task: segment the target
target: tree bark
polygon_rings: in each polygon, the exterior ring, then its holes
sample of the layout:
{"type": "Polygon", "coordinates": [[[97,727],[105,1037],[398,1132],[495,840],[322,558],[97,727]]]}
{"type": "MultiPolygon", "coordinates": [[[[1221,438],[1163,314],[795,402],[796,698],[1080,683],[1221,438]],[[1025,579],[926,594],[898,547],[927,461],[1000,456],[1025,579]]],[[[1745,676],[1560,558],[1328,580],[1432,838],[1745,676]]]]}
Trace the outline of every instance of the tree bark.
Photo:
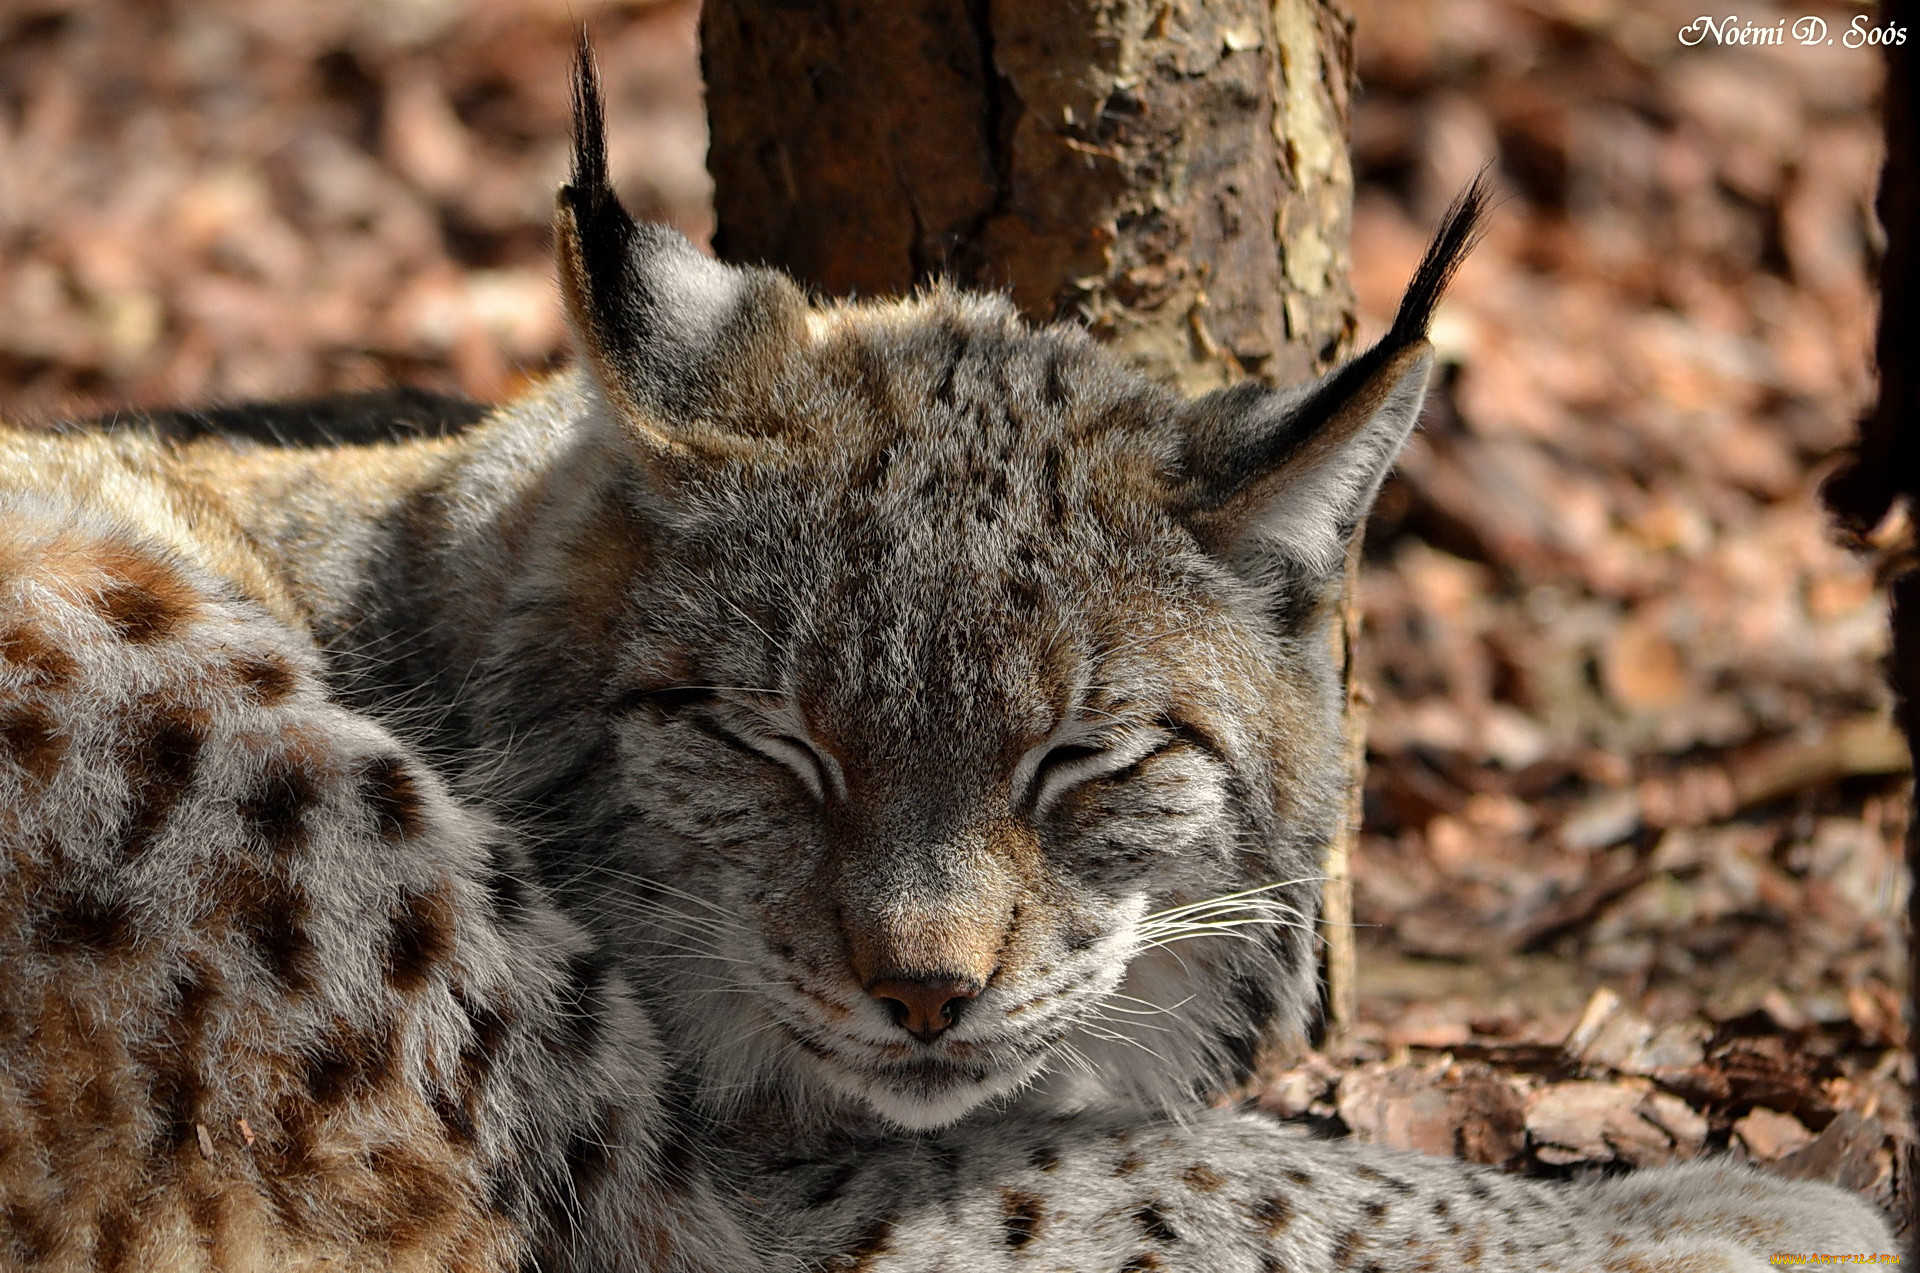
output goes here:
{"type": "Polygon", "coordinates": [[[702,18],[720,254],[734,260],[775,263],[828,294],[896,294],[943,274],[969,286],[1007,289],[1033,319],[1078,318],[1158,377],[1193,392],[1253,374],[1284,383],[1301,379],[1334,359],[1353,330],[1346,257],[1352,184],[1346,142],[1351,57],[1346,18],[1322,0],[710,0],[702,18]]]}
{"type": "MultiPolygon", "coordinates": [[[[1006,290],[1030,319],[1080,321],[1150,375],[1191,394],[1254,376],[1280,385],[1306,379],[1344,354],[1355,327],[1347,267],[1352,181],[1346,137],[1352,69],[1349,20],[1331,0],[708,0],[701,18],[720,256],[777,265],[827,295],[897,294],[942,276],[970,286],[1006,290]]],[[[1329,858],[1330,1003],[1339,1028],[1352,1000],[1352,950],[1344,874],[1354,827],[1329,858]]],[[[1354,624],[1350,604],[1334,637],[1342,664],[1354,624]]],[[[1352,737],[1356,784],[1365,747],[1352,737]]]]}
{"type": "MultiPolygon", "coordinates": [[[[1920,570],[1916,570],[1915,525],[1920,506],[1920,366],[1914,359],[1920,347],[1920,42],[1920,4],[1913,0],[1883,0],[1876,26],[1904,29],[1908,42],[1886,45],[1885,125],[1886,153],[1876,207],[1887,238],[1881,265],[1881,306],[1876,344],[1879,390],[1876,403],[1863,419],[1853,456],[1828,480],[1823,495],[1842,526],[1881,552],[1889,587],[1891,638],[1888,677],[1895,696],[1895,719],[1906,736],[1916,773],[1920,775],[1920,570]]],[[[1904,850],[1908,869],[1909,1048],[1920,1019],[1920,843],[1920,799],[1911,800],[1904,850]]],[[[1920,1261],[1920,1155],[1910,1146],[1904,1172],[1907,1260],[1920,1261]]],[[[1920,1127],[1920,1090],[1916,1090],[1912,1110],[1915,1125],[1920,1127]]]]}

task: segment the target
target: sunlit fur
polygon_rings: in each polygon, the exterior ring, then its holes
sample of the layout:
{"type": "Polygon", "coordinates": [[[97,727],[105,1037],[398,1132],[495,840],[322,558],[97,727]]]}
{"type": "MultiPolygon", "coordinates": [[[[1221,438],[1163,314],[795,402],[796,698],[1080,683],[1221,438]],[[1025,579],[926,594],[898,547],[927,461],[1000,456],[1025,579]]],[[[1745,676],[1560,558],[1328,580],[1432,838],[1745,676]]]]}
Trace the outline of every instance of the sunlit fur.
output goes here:
{"type": "Polygon", "coordinates": [[[581,364],[452,435],[361,445],[267,445],[311,408],[265,408],[244,432],[0,433],[0,1069],[0,1262],[55,1269],[420,1268],[618,1273],[972,1269],[1657,1268],[1673,1273],[1756,1268],[1761,1250],[1889,1250],[1885,1229],[1857,1199],[1726,1168],[1679,1168],[1640,1184],[1565,1190],[1371,1146],[1317,1143],[1206,1102],[1313,1012],[1318,864],[1348,805],[1328,619],[1344,549],[1417,414],[1432,359],[1426,322],[1479,217],[1477,186],[1445,221],[1386,339],[1314,385],[1177,399],[1067,327],[1030,328],[1002,300],[936,287],[906,301],[815,305],[780,274],[721,266],[666,229],[632,223],[607,186],[596,87],[582,57],[575,172],[556,209],[559,272],[581,364]],[[882,991],[930,983],[967,990],[944,1033],[906,1030],[882,991]]]}

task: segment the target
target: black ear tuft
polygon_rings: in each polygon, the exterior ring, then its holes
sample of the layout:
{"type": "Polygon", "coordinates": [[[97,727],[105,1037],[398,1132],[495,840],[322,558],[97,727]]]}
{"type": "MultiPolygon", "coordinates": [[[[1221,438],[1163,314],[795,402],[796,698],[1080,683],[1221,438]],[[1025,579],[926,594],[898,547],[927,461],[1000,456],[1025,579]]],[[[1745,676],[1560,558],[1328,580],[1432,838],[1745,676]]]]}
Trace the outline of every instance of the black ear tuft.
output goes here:
{"type": "Polygon", "coordinates": [[[1224,557],[1252,555],[1290,559],[1293,571],[1325,576],[1340,570],[1346,543],[1362,520],[1395,456],[1418,417],[1434,355],[1426,333],[1442,294],[1479,237],[1490,194],[1489,175],[1483,171],[1452,204],[1410,283],[1389,332],[1373,346],[1315,383],[1279,392],[1241,385],[1198,400],[1187,411],[1184,459],[1189,481],[1183,499],[1190,526],[1205,546],[1224,557]]]}
{"type": "MultiPolygon", "coordinates": [[[[563,295],[582,352],[608,402],[631,433],[654,451],[677,452],[691,443],[681,426],[697,416],[710,421],[742,415],[742,404],[767,399],[805,330],[806,299],[788,280],[770,271],[734,269],[705,255],[669,226],[636,222],[621,204],[610,182],[602,94],[592,49],[583,29],[577,49],[572,86],[574,114],[570,181],[559,191],[555,223],[556,252],[563,295]]],[[[745,429],[748,423],[735,417],[725,428],[745,429]]],[[[751,427],[765,433],[775,426],[762,420],[751,427]]]]}
{"type": "Polygon", "coordinates": [[[598,285],[587,289],[594,328],[605,331],[618,324],[618,288],[634,246],[637,228],[609,183],[604,108],[596,59],[585,27],[580,28],[573,71],[572,171],[570,180],[560,193],[561,202],[572,214],[578,250],[587,279],[598,285]]]}
{"type": "Polygon", "coordinates": [[[607,161],[604,106],[596,60],[586,28],[582,26],[578,33],[572,83],[572,165],[570,187],[584,200],[614,199],[610,184],[607,161]]]}
{"type": "Polygon", "coordinates": [[[1484,219],[1491,194],[1490,171],[1483,168],[1448,207],[1441,225],[1427,249],[1399,305],[1390,333],[1383,343],[1393,347],[1409,344],[1425,337],[1435,309],[1461,264],[1484,234],[1484,219]]]}

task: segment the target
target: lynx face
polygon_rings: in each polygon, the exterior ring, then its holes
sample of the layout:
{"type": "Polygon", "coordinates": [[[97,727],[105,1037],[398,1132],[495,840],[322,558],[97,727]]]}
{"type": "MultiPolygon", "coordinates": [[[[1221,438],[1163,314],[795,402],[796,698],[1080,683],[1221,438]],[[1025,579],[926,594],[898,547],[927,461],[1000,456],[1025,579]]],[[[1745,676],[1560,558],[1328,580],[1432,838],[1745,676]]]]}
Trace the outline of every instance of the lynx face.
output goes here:
{"type": "Polygon", "coordinates": [[[584,468],[615,472],[613,508],[592,515],[624,549],[593,549],[594,572],[621,577],[614,702],[620,896],[633,946],[651,961],[716,1093],[809,1077],[905,1126],[935,1127],[1039,1078],[1163,1101],[1244,1068],[1264,1033],[1301,1026],[1312,1004],[1318,859],[1344,807],[1336,692],[1323,623],[1346,543],[1418,410],[1430,360],[1425,319],[1472,226],[1471,208],[1444,232],[1387,341],[1322,382],[1282,394],[1252,386],[1185,403],[1123,368],[1076,331],[1026,328],[1003,301],[937,289],[914,301],[814,309],[783,275],[722,267],[661,228],[634,224],[606,186],[593,83],[583,76],[575,177],[560,198],[561,274],[604,429],[584,468]]]}
{"type": "Polygon", "coordinates": [[[1201,548],[1172,510],[1176,403],[1113,369],[1079,337],[1025,331],[998,303],[938,294],[909,309],[834,311],[809,324],[782,397],[791,423],[767,453],[706,463],[662,492],[665,503],[626,674],[621,767],[654,877],[724,906],[729,926],[722,940],[683,899],[679,945],[714,941],[716,985],[743,983],[731,1032],[758,1020],[756,1039],[905,1124],[945,1121],[1056,1062],[1154,1060],[1151,1040],[1180,1023],[1179,1061],[1219,1070],[1283,996],[1289,1016],[1304,1008],[1315,855],[1338,805],[1323,643],[1250,604],[1246,585],[1201,548]],[[1174,1000],[1117,987],[1155,932],[1150,911],[1291,879],[1216,916],[1252,922],[1233,939],[1168,950],[1174,1000]],[[1239,977],[1246,989],[1214,994],[1177,975],[1176,952],[1191,967],[1239,977]]]}

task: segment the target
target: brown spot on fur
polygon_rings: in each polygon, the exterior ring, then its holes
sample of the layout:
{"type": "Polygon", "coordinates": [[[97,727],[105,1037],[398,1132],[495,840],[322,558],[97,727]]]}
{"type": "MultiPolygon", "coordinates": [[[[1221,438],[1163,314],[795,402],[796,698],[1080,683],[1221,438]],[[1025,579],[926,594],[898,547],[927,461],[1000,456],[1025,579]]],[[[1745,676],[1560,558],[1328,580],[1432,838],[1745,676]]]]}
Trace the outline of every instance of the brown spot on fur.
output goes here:
{"type": "Polygon", "coordinates": [[[128,1273],[136,1267],[133,1262],[135,1253],[134,1248],[139,1228],[136,1221],[127,1211],[116,1209],[103,1216],[99,1222],[95,1251],[95,1260],[100,1273],[128,1273]]]}
{"type": "Polygon", "coordinates": [[[1017,1250],[1023,1248],[1041,1234],[1045,1218],[1045,1206],[1041,1198],[1035,1195],[1011,1189],[1002,1189],[1004,1241],[1008,1247],[1017,1250]]]}
{"type": "Polygon", "coordinates": [[[12,1267],[28,1267],[48,1263],[56,1249],[58,1237],[54,1222],[43,1212],[23,1201],[13,1201],[0,1210],[0,1232],[7,1240],[7,1246],[17,1253],[20,1261],[12,1267]]]}
{"type": "Polygon", "coordinates": [[[1036,1170],[1049,1173],[1057,1170],[1060,1165],[1060,1158],[1056,1148],[1050,1144],[1042,1144],[1035,1147],[1029,1154],[1029,1165],[1036,1170]]]}
{"type": "Polygon", "coordinates": [[[315,946],[306,928],[311,908],[302,890],[253,871],[234,871],[230,879],[230,895],[242,930],[254,944],[264,965],[288,990],[299,994],[311,984],[310,960],[315,946]]]}
{"type": "Polygon", "coordinates": [[[1203,1164],[1194,1164],[1183,1173],[1182,1178],[1189,1188],[1202,1193],[1213,1193],[1227,1184],[1225,1178],[1203,1164]]]}
{"type": "Polygon", "coordinates": [[[29,706],[17,710],[0,719],[0,748],[34,780],[43,784],[50,781],[58,771],[68,749],[68,742],[53,717],[44,707],[29,706]]]}
{"type": "Polygon", "coordinates": [[[1156,1204],[1149,1204],[1138,1211],[1135,1215],[1135,1219],[1146,1235],[1154,1240],[1165,1243],[1176,1243],[1181,1238],[1165,1215],[1156,1204]]]}
{"type": "Polygon", "coordinates": [[[488,1211],[496,1217],[511,1220],[519,1215],[524,1192],[511,1170],[496,1168],[488,1177],[486,1194],[488,1211]]]}
{"type": "Polygon", "coordinates": [[[274,655],[241,658],[234,663],[233,672],[236,683],[262,707],[274,707],[291,696],[297,685],[296,672],[284,661],[274,655]]]}
{"type": "Polygon", "coordinates": [[[449,1143],[461,1146],[471,1146],[475,1141],[477,1129],[470,1111],[451,1093],[437,1087],[432,1094],[430,1103],[434,1113],[445,1131],[449,1143]]]}
{"type": "Polygon", "coordinates": [[[1120,1266],[1119,1273],[1154,1273],[1165,1266],[1157,1253],[1149,1251],[1139,1253],[1120,1266]]]}
{"type": "Polygon", "coordinates": [[[868,1228],[845,1253],[829,1262],[825,1267],[835,1273],[868,1273],[880,1259],[890,1251],[892,1244],[892,1220],[881,1219],[868,1228]]]}
{"type": "Polygon", "coordinates": [[[1380,1200],[1369,1200],[1361,1204],[1362,1211],[1371,1219],[1377,1221],[1383,1219],[1389,1208],[1385,1202],[1380,1200]]]}
{"type": "Polygon", "coordinates": [[[1365,1243],[1364,1237],[1357,1230],[1349,1229],[1340,1234],[1335,1240],[1331,1253],[1333,1263],[1331,1267],[1338,1269],[1350,1268],[1365,1243]]]}
{"type": "Polygon", "coordinates": [[[138,936],[132,911],[124,902],[105,900],[92,892],[67,895],[56,902],[47,915],[42,931],[47,944],[55,950],[105,957],[123,953],[133,946],[138,936]]]}
{"type": "Polygon", "coordinates": [[[456,1000],[468,1021],[471,1036],[461,1050],[460,1065],[462,1080],[469,1089],[476,1088],[490,1074],[499,1053],[509,1039],[509,1021],[502,1012],[482,1004],[476,1004],[456,991],[456,1000]]]}
{"type": "Polygon", "coordinates": [[[144,854],[160,836],[172,812],[194,783],[208,730],[203,713],[167,706],[156,711],[129,731],[130,740],[121,750],[120,759],[126,771],[132,803],[122,840],[121,852],[130,859],[144,854]]]}
{"type": "Polygon", "coordinates": [[[306,840],[305,817],[320,798],[319,784],[306,765],[286,757],[276,757],[267,764],[253,790],[238,806],[240,812],[271,851],[279,855],[292,853],[304,846],[306,840]]]}
{"type": "Polygon", "coordinates": [[[1291,1182],[1304,1187],[1311,1187],[1314,1183],[1314,1177],[1309,1173],[1299,1169],[1289,1169],[1284,1173],[1291,1182]]]}
{"type": "Polygon", "coordinates": [[[40,628],[24,625],[17,625],[0,633],[0,659],[26,670],[47,686],[57,686],[72,678],[78,672],[78,663],[72,656],[57,646],[40,628]]]}
{"type": "Polygon", "coordinates": [[[121,638],[135,644],[150,644],[173,635],[191,618],[196,607],[196,591],[175,569],[150,555],[123,547],[102,548],[97,560],[112,580],[98,594],[95,607],[121,638]]]}
{"type": "Polygon", "coordinates": [[[125,584],[107,588],[100,594],[98,605],[101,612],[122,638],[136,644],[146,644],[162,639],[178,627],[182,617],[178,612],[170,609],[164,599],[142,588],[125,584]]]}
{"type": "Polygon", "coordinates": [[[1251,1212],[1254,1220],[1261,1225],[1267,1237],[1276,1237],[1285,1232],[1292,1222],[1294,1211],[1291,1201],[1283,1196],[1275,1195],[1252,1204],[1251,1212]]]}
{"type": "Polygon", "coordinates": [[[1145,1166],[1145,1159],[1136,1153],[1129,1153],[1116,1164],[1114,1171],[1115,1177],[1130,1175],[1145,1166]]]}
{"type": "Polygon", "coordinates": [[[325,1041],[307,1057],[304,1081],[308,1096],[319,1110],[301,1113],[317,1113],[348,1100],[363,1097],[390,1084],[397,1074],[394,1029],[390,1022],[364,1032],[339,1024],[325,1041]]]}
{"type": "Polygon", "coordinates": [[[1023,614],[1034,614],[1040,612],[1046,596],[1040,586],[1033,581],[1014,575],[1008,575],[1003,580],[1003,589],[1007,596],[1011,608],[1023,614]]]}
{"type": "Polygon", "coordinates": [[[451,953],[454,945],[454,915],[444,884],[434,890],[405,897],[394,919],[386,959],[386,978],[391,986],[404,993],[416,991],[425,984],[435,967],[451,953]]]}
{"type": "Polygon", "coordinates": [[[846,490],[851,494],[869,494],[879,490],[892,469],[900,442],[897,436],[884,440],[876,439],[875,443],[860,460],[857,467],[850,473],[846,490]]]}
{"type": "Polygon", "coordinates": [[[617,1135],[618,1111],[608,1106],[603,1110],[597,1127],[573,1133],[566,1147],[565,1156],[574,1197],[585,1198],[602,1186],[611,1178],[615,1163],[612,1146],[617,1135]]]}
{"type": "Polygon", "coordinates": [[[360,780],[361,792],[371,809],[383,840],[391,844],[416,838],[424,828],[424,801],[418,782],[401,757],[383,756],[371,759],[362,768],[360,780]]]}

